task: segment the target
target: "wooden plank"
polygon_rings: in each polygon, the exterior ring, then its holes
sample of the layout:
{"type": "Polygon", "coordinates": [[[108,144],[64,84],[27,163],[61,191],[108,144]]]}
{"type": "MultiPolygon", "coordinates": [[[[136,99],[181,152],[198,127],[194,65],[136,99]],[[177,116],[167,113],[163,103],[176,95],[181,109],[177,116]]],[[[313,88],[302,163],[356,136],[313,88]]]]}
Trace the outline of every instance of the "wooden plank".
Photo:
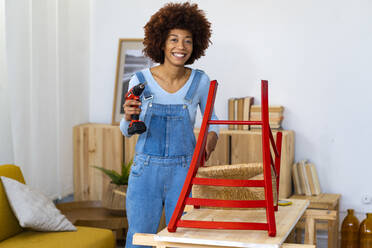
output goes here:
{"type": "Polygon", "coordinates": [[[336,220],[337,216],[337,211],[333,210],[321,210],[311,209],[307,209],[303,216],[303,218],[313,218],[317,220],[336,220]]]}
{"type": "MultiPolygon", "coordinates": [[[[229,164],[229,132],[226,131],[228,130],[221,130],[219,134],[218,142],[214,151],[209,159],[205,164],[206,166],[217,165],[222,165],[229,164]]],[[[194,129],[194,133],[197,140],[199,133],[200,129],[194,129]]]]}
{"type": "MultiPolygon", "coordinates": [[[[136,245],[154,246],[159,247],[167,247],[188,248],[221,248],[221,246],[205,245],[186,244],[182,243],[164,242],[155,241],[155,234],[151,234],[136,233],[133,237],[133,244],[136,245]]],[[[315,245],[301,244],[293,244],[285,243],[280,247],[283,248],[315,248],[315,245]]]]}
{"type": "MultiPolygon", "coordinates": [[[[277,237],[269,237],[267,231],[243,230],[215,230],[205,229],[177,228],[176,233],[169,233],[166,228],[155,236],[155,241],[207,245],[214,245],[230,247],[279,247],[285,240],[294,226],[303,214],[310,201],[292,200],[293,204],[288,206],[279,206],[279,210],[275,212],[277,227],[277,237]]],[[[183,220],[220,221],[255,222],[266,223],[266,214],[265,210],[228,210],[206,209],[193,209],[182,217],[183,220]]]]}
{"type": "MultiPolygon", "coordinates": [[[[229,130],[231,137],[231,164],[262,162],[262,150],[261,131],[245,131],[229,130]]],[[[292,193],[292,182],[291,171],[294,160],[294,132],[289,130],[282,130],[283,137],[282,140],[282,151],[281,164],[280,175],[279,198],[285,198],[289,197],[292,193]]],[[[276,132],[278,131],[273,131],[274,140],[276,138],[276,132]]]]}
{"type": "Polygon", "coordinates": [[[338,204],[339,200],[341,196],[340,194],[328,194],[322,193],[316,196],[294,195],[289,198],[294,199],[305,199],[310,200],[310,203],[309,208],[318,209],[327,209],[332,210],[336,208],[338,204]]]}
{"type": "Polygon", "coordinates": [[[123,137],[124,139],[124,162],[127,164],[134,159],[135,153],[135,147],[138,139],[138,135],[134,135],[130,137],[123,137]]]}

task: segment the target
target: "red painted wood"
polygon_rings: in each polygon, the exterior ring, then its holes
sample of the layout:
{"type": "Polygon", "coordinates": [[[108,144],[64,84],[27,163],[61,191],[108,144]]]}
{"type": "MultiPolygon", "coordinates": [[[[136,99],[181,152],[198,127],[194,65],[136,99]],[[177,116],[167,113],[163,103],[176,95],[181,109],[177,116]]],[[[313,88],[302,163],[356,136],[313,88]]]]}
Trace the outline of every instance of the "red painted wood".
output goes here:
{"type": "Polygon", "coordinates": [[[221,120],[209,120],[208,123],[211,124],[223,124],[223,125],[227,124],[244,125],[261,125],[264,123],[261,121],[237,121],[221,120]]]}
{"type": "Polygon", "coordinates": [[[194,228],[209,229],[221,229],[252,230],[267,230],[268,226],[267,223],[242,222],[227,222],[207,221],[203,221],[183,220],[179,220],[177,224],[177,226],[182,227],[194,228]]]}
{"type": "Polygon", "coordinates": [[[227,179],[219,179],[201,178],[195,177],[192,182],[192,184],[203,185],[217,186],[234,187],[264,187],[264,180],[247,180],[227,179]]]}
{"type": "Polygon", "coordinates": [[[281,155],[282,145],[282,132],[278,132],[276,136],[276,146],[278,153],[278,154],[275,159],[275,165],[277,173],[277,192],[279,196],[279,190],[280,172],[281,155]]]}
{"type": "Polygon", "coordinates": [[[274,139],[272,133],[270,128],[270,130],[269,135],[271,144],[275,155],[276,157],[280,155],[279,154],[276,147],[274,139]]]}
{"type": "Polygon", "coordinates": [[[213,199],[193,198],[187,198],[186,203],[188,205],[208,206],[213,207],[217,207],[236,208],[262,208],[266,206],[264,200],[225,200],[213,199]]]}
{"type": "Polygon", "coordinates": [[[263,170],[265,185],[264,189],[265,189],[266,212],[268,227],[268,232],[270,236],[276,236],[276,228],[274,211],[273,196],[272,187],[271,168],[270,153],[269,134],[270,128],[269,124],[268,99],[268,82],[265,80],[261,80],[261,119],[263,122],[262,130],[263,164],[263,170]]]}

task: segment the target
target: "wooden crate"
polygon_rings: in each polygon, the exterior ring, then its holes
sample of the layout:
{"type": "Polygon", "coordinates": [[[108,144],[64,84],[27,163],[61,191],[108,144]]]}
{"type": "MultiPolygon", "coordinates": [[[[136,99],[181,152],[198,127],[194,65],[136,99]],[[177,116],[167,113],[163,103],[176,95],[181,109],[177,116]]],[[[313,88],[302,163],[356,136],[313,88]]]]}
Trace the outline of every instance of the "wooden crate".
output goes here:
{"type": "Polygon", "coordinates": [[[110,179],[100,171],[92,167],[95,166],[100,166],[109,169],[113,169],[120,172],[123,159],[123,137],[118,126],[103,124],[83,124],[73,127],[73,134],[74,166],[74,198],[76,201],[95,200],[102,200],[102,193],[107,189],[110,179]]]}
{"type": "MultiPolygon", "coordinates": [[[[253,163],[262,162],[262,136],[260,131],[249,131],[229,130],[231,137],[231,164],[253,163]]],[[[281,164],[280,175],[279,198],[285,198],[289,197],[292,193],[292,187],[291,168],[294,161],[294,132],[289,130],[282,130],[283,137],[282,140],[282,145],[281,164]]],[[[273,131],[274,140],[276,138],[276,132],[278,131],[273,131]]]]}
{"type": "MultiPolygon", "coordinates": [[[[229,141],[230,135],[228,131],[226,130],[221,130],[219,134],[218,142],[214,151],[209,159],[205,164],[206,166],[217,165],[224,165],[229,164],[229,148],[230,146],[229,141]]],[[[197,141],[199,133],[200,129],[194,129],[194,133],[197,141]]]]}

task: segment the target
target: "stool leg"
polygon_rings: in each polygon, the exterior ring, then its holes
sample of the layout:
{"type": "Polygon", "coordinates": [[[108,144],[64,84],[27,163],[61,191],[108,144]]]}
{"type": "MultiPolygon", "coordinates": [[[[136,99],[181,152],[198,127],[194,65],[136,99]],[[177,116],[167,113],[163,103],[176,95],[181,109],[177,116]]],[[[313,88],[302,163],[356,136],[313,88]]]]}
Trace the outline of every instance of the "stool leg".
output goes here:
{"type": "Polygon", "coordinates": [[[307,217],[305,221],[305,238],[304,243],[307,244],[316,244],[316,235],[315,226],[315,222],[314,218],[308,217],[307,217]]]}
{"type": "Polygon", "coordinates": [[[295,233],[296,231],[296,242],[297,244],[301,244],[302,242],[302,229],[300,228],[296,228],[295,233]]]}
{"type": "Polygon", "coordinates": [[[336,221],[330,220],[328,222],[328,248],[336,248],[338,247],[337,244],[338,239],[337,234],[337,230],[336,221]]]}

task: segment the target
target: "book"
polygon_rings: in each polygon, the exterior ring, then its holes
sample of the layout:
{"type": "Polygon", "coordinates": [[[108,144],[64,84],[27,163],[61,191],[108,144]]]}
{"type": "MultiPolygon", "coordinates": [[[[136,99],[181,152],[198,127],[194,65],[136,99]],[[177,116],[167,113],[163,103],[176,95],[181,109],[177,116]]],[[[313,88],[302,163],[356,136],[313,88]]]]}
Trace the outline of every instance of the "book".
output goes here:
{"type": "MultiPolygon", "coordinates": [[[[228,120],[235,120],[234,116],[235,114],[235,98],[229,98],[228,101],[228,120]]],[[[228,129],[230,130],[234,130],[234,125],[228,125],[228,129]]]]}
{"type": "MultiPolygon", "coordinates": [[[[279,105],[270,105],[269,108],[269,112],[282,112],[284,111],[284,107],[279,105]]],[[[252,105],[251,108],[251,112],[261,112],[261,105],[252,105]]]]}
{"type": "Polygon", "coordinates": [[[306,174],[306,170],[305,166],[306,164],[306,160],[303,160],[299,162],[299,168],[298,166],[299,175],[301,183],[301,185],[302,189],[306,196],[310,196],[312,195],[311,192],[308,179],[306,174]]]}
{"type": "Polygon", "coordinates": [[[314,164],[310,163],[312,164],[309,164],[310,170],[311,170],[311,174],[314,186],[314,193],[312,194],[319,195],[321,193],[321,189],[318,175],[314,164]]]}
{"type": "MultiPolygon", "coordinates": [[[[235,120],[241,121],[245,120],[243,119],[244,113],[244,98],[238,98],[236,99],[237,103],[237,119],[235,120]]],[[[243,125],[236,125],[236,130],[243,130],[243,125]]]]}
{"type": "Polygon", "coordinates": [[[310,189],[312,195],[316,195],[315,191],[315,187],[312,174],[311,168],[311,164],[307,163],[305,166],[306,177],[307,177],[309,183],[310,189]]]}
{"type": "Polygon", "coordinates": [[[299,175],[298,170],[298,163],[294,163],[292,167],[292,177],[294,185],[294,188],[295,194],[302,195],[303,193],[300,183],[299,175]]]}
{"type": "MultiPolygon", "coordinates": [[[[250,115],[250,120],[261,120],[261,112],[251,112],[250,115]]],[[[270,112],[269,113],[269,119],[279,119],[283,118],[283,115],[281,113],[275,112],[274,113],[270,112]]]]}
{"type": "MultiPolygon", "coordinates": [[[[228,120],[238,121],[249,121],[250,111],[250,107],[253,103],[254,102],[254,98],[249,96],[245,97],[237,98],[236,97],[230,98],[228,100],[228,120]]],[[[232,125],[228,125],[228,129],[231,130],[249,130],[249,125],[236,125],[230,124],[232,125]]]]}
{"type": "MultiPolygon", "coordinates": [[[[253,105],[254,101],[254,97],[246,96],[248,97],[244,97],[244,103],[243,112],[244,110],[243,116],[243,120],[248,121],[250,120],[250,113],[251,105],[253,105]]],[[[243,130],[249,130],[250,128],[250,126],[248,125],[243,125],[243,130]]]]}
{"type": "MultiPolygon", "coordinates": [[[[238,120],[238,98],[234,98],[234,119],[232,120],[236,120],[234,121],[238,120]]],[[[233,130],[237,130],[238,129],[238,125],[232,125],[234,126],[233,130]]]]}

